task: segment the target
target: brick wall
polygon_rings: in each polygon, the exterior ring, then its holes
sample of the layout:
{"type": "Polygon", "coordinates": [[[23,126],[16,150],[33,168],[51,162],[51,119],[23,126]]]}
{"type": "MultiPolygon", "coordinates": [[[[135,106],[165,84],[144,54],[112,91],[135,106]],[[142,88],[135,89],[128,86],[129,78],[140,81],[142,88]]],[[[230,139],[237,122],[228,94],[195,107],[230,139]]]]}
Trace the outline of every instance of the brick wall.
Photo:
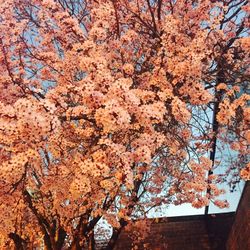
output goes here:
{"type": "Polygon", "coordinates": [[[250,250],[250,182],[248,182],[245,186],[242,197],[239,204],[236,214],[234,222],[228,239],[227,246],[227,250],[250,250]]]}
{"type": "MultiPolygon", "coordinates": [[[[158,220],[160,221],[153,220],[150,229],[150,234],[145,240],[137,245],[137,249],[164,250],[162,249],[181,250],[225,250],[226,241],[233,221],[234,213],[227,213],[225,214],[220,214],[215,217],[209,216],[187,216],[164,218],[158,220]]],[[[116,250],[127,250],[132,249],[133,243],[128,237],[126,233],[122,233],[117,245],[116,250]]]]}
{"type": "MultiPolygon", "coordinates": [[[[167,249],[174,250],[250,250],[250,183],[248,182],[244,189],[243,194],[236,213],[230,213],[216,214],[216,216],[210,215],[187,216],[153,219],[148,220],[151,222],[149,235],[135,246],[134,242],[128,237],[128,233],[124,231],[120,236],[115,250],[129,250],[133,249],[142,250],[163,250],[167,249]]],[[[141,231],[139,227],[137,231],[141,231]]]]}

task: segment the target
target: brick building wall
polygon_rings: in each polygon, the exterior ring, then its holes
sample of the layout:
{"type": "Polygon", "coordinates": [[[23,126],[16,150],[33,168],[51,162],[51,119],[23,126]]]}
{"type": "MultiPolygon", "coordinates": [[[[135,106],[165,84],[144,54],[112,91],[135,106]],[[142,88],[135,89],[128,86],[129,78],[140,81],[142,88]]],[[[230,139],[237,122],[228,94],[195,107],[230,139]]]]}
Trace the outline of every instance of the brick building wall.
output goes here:
{"type": "MultiPolygon", "coordinates": [[[[157,222],[153,219],[150,229],[150,233],[144,241],[137,245],[135,249],[142,250],[142,249],[159,250],[167,249],[174,250],[226,250],[226,241],[233,222],[234,213],[228,213],[224,214],[220,214],[215,217],[199,215],[200,216],[186,216],[165,218],[161,219],[157,222]]],[[[117,244],[116,250],[129,250],[133,248],[133,243],[126,233],[122,233],[117,244]]]]}
{"type": "Polygon", "coordinates": [[[175,250],[250,250],[250,186],[248,181],[245,187],[243,194],[236,213],[227,213],[212,215],[202,215],[174,217],[157,219],[151,219],[150,233],[145,239],[135,246],[134,242],[129,238],[127,232],[122,232],[119,239],[115,250],[129,250],[133,249],[142,250],[162,250],[166,249],[175,250]]]}
{"type": "Polygon", "coordinates": [[[245,186],[242,197],[239,204],[236,214],[235,218],[227,243],[227,250],[250,250],[250,182],[248,182],[245,186]]]}

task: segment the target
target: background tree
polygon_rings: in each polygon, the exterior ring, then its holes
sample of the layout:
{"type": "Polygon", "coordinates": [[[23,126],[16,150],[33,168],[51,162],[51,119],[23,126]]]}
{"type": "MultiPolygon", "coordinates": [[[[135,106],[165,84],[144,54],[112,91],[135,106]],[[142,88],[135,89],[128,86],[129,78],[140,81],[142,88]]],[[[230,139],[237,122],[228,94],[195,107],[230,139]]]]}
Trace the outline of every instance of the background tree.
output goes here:
{"type": "Polygon", "coordinates": [[[221,181],[228,181],[232,186],[239,181],[239,176],[249,180],[250,167],[247,163],[248,146],[250,139],[249,123],[250,119],[249,97],[246,90],[249,79],[249,19],[249,1],[169,0],[165,1],[135,0],[97,0],[93,1],[69,0],[7,0],[0,3],[0,125],[0,205],[1,221],[0,225],[1,249],[32,249],[36,247],[50,249],[95,249],[94,227],[102,217],[114,228],[106,249],[113,249],[121,230],[137,218],[145,216],[150,209],[164,204],[189,202],[195,207],[207,206],[211,201],[220,207],[226,207],[227,203],[216,198],[224,192],[215,185],[221,181]],[[216,176],[213,171],[219,163],[214,159],[219,140],[221,146],[229,145],[236,156],[235,163],[229,164],[225,176],[216,176]]]}

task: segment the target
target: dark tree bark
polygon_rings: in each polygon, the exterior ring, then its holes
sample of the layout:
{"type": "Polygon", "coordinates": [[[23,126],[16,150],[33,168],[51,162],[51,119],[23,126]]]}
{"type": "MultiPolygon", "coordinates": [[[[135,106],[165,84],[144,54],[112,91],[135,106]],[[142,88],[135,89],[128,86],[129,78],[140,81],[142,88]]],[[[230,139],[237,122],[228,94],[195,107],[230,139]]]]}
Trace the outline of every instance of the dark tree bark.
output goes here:
{"type": "Polygon", "coordinates": [[[26,243],[24,239],[21,238],[18,234],[14,233],[10,233],[9,236],[9,238],[13,240],[15,245],[15,250],[25,250],[25,244],[26,246],[25,242],[26,243]]]}

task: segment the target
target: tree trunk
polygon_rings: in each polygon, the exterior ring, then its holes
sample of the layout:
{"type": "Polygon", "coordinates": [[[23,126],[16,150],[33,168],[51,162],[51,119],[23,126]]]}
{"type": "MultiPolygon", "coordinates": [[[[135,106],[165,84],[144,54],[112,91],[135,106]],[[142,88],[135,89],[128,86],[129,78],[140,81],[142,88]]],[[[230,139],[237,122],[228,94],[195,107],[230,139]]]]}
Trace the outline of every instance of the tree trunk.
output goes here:
{"type": "Polygon", "coordinates": [[[15,245],[15,250],[25,250],[25,240],[21,238],[18,234],[14,233],[10,233],[9,236],[9,238],[13,240],[15,245]]]}
{"type": "Polygon", "coordinates": [[[119,236],[122,230],[128,223],[128,222],[123,219],[120,220],[120,224],[121,226],[117,229],[113,229],[113,232],[111,237],[107,245],[103,250],[113,250],[117,242],[119,236]]]}

